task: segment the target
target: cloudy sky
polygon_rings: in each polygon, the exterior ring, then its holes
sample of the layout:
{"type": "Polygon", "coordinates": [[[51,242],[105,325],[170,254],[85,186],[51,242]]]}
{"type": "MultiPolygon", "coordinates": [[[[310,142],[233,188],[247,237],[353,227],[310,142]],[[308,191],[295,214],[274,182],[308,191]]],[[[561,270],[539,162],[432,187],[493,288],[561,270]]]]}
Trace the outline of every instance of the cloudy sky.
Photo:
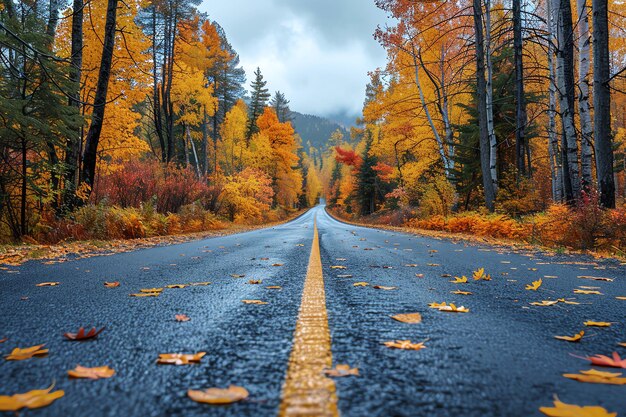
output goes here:
{"type": "Polygon", "coordinates": [[[323,116],[342,114],[353,116],[359,115],[363,103],[365,87],[368,80],[367,72],[385,64],[385,52],[371,36],[378,24],[385,25],[386,15],[375,7],[374,0],[205,0],[200,9],[206,12],[224,28],[229,39],[240,56],[242,64],[248,74],[248,87],[256,66],[260,67],[271,91],[279,90],[285,93],[293,110],[323,116]]]}

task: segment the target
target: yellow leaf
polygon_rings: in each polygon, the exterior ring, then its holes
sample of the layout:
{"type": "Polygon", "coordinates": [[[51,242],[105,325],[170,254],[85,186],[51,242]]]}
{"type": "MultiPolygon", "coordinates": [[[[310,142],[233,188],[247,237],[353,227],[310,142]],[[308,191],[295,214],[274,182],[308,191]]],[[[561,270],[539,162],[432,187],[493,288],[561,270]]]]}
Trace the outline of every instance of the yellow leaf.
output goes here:
{"type": "Polygon", "coordinates": [[[537,291],[537,290],[542,284],[542,279],[538,279],[540,280],[533,281],[532,284],[526,285],[525,289],[528,290],[537,291]]]}
{"type": "Polygon", "coordinates": [[[467,283],[468,281],[467,277],[466,276],[458,277],[455,276],[453,281],[451,281],[449,282],[456,283],[467,283]]]}
{"type": "Polygon", "coordinates": [[[540,302],[532,302],[529,304],[536,306],[550,306],[555,305],[560,301],[556,300],[552,301],[548,300],[544,300],[540,302]]]}
{"type": "Polygon", "coordinates": [[[626,300],[626,296],[616,296],[615,298],[619,300],[626,300]]]}
{"type": "Polygon", "coordinates": [[[218,405],[223,404],[229,404],[246,399],[249,395],[248,391],[242,387],[231,385],[227,389],[211,388],[204,390],[188,390],[188,396],[194,401],[202,403],[218,405]]]}
{"type": "Polygon", "coordinates": [[[37,287],[53,286],[57,286],[61,283],[59,282],[44,282],[36,284],[37,287]]]}
{"type": "Polygon", "coordinates": [[[329,268],[334,269],[347,269],[347,267],[346,266],[338,265],[334,265],[329,268]]]}
{"type": "Polygon", "coordinates": [[[591,370],[589,371],[581,371],[581,374],[563,374],[564,377],[582,382],[593,383],[597,383],[617,385],[626,385],[626,378],[620,377],[621,373],[616,374],[591,370]]]}
{"type": "Polygon", "coordinates": [[[188,284],[191,286],[207,286],[211,284],[211,282],[193,282],[188,284]]]}
{"type": "Polygon", "coordinates": [[[135,297],[157,297],[162,294],[160,293],[162,292],[139,292],[141,293],[136,293],[130,294],[130,296],[135,297]]]}
{"type": "Polygon", "coordinates": [[[474,274],[472,275],[474,280],[480,280],[484,277],[485,273],[484,268],[480,268],[472,273],[474,274]]]}
{"type": "Polygon", "coordinates": [[[199,352],[194,354],[159,354],[157,361],[158,365],[159,364],[186,365],[194,363],[199,363],[206,354],[206,352],[199,352]]]}
{"type": "Polygon", "coordinates": [[[0,395],[0,411],[12,411],[16,412],[24,408],[34,409],[44,407],[50,404],[56,400],[64,396],[64,391],[62,390],[51,392],[54,387],[54,384],[45,390],[34,390],[21,394],[15,394],[11,396],[4,395],[0,395]]]}
{"type": "Polygon", "coordinates": [[[107,366],[98,367],[90,368],[77,365],[75,369],[68,371],[68,375],[72,378],[81,378],[94,379],[109,378],[116,374],[114,370],[107,366]]]}
{"type": "Polygon", "coordinates": [[[472,295],[472,293],[467,291],[455,290],[456,291],[451,291],[451,293],[459,295],[472,295]]]}
{"type": "Polygon", "coordinates": [[[608,327],[612,325],[611,324],[610,322],[601,322],[589,321],[585,321],[583,324],[586,326],[604,327],[608,327]]]}
{"type": "Polygon", "coordinates": [[[353,285],[353,286],[358,287],[364,287],[370,285],[366,282],[355,282],[353,285]]]}
{"type": "Polygon", "coordinates": [[[268,304],[268,302],[266,302],[259,300],[242,300],[242,302],[246,304],[250,304],[263,305],[268,304]]]}
{"type": "Polygon", "coordinates": [[[571,337],[569,336],[553,336],[557,339],[566,341],[571,342],[579,342],[583,337],[585,332],[584,331],[580,331],[580,332],[571,337]]]}
{"type": "Polygon", "coordinates": [[[43,356],[48,354],[49,350],[47,349],[42,349],[45,344],[41,344],[26,348],[14,348],[11,354],[5,356],[5,360],[14,360],[16,361],[28,359],[37,356],[43,356]]]}
{"type": "Polygon", "coordinates": [[[153,293],[162,292],[163,290],[163,288],[151,288],[147,289],[140,289],[140,292],[143,293],[153,293]]]}
{"type": "Polygon", "coordinates": [[[426,347],[424,344],[426,342],[413,343],[409,340],[397,340],[395,341],[390,341],[384,342],[384,345],[390,348],[402,349],[407,350],[420,350],[426,347]]]}
{"type": "Polygon", "coordinates": [[[268,289],[272,289],[279,290],[283,288],[280,286],[274,285],[273,286],[269,286],[265,287],[268,289]]]}
{"type": "Polygon", "coordinates": [[[189,285],[185,284],[170,284],[172,285],[167,285],[166,288],[171,289],[180,289],[185,288],[189,285]]]}
{"type": "Polygon", "coordinates": [[[464,306],[457,307],[455,304],[451,303],[449,305],[445,306],[441,306],[437,309],[440,311],[446,312],[463,313],[468,313],[469,309],[464,307],[464,306]]]}
{"type": "Polygon", "coordinates": [[[574,293],[578,294],[597,295],[603,295],[600,291],[594,290],[590,290],[574,289],[574,293]]]}
{"type": "Polygon", "coordinates": [[[616,417],[618,413],[610,413],[605,409],[599,406],[580,406],[564,403],[555,398],[554,403],[554,407],[540,407],[539,410],[544,414],[550,417],[616,417]]]}
{"type": "Polygon", "coordinates": [[[422,322],[422,317],[420,313],[406,313],[404,314],[399,314],[391,316],[391,318],[404,323],[416,324],[422,322]]]}
{"type": "Polygon", "coordinates": [[[352,368],[346,364],[339,364],[334,367],[336,368],[328,369],[324,370],[324,373],[328,376],[336,377],[353,376],[359,376],[359,368],[352,368]]]}

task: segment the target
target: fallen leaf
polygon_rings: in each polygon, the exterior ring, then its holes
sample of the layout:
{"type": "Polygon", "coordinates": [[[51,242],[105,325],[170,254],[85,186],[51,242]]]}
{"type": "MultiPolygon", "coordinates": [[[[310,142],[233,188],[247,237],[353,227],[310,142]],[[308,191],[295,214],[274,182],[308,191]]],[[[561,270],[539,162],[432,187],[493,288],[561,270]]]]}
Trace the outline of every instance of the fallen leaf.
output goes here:
{"type": "Polygon", "coordinates": [[[140,292],[143,293],[154,293],[159,292],[159,293],[163,291],[163,288],[150,288],[148,289],[140,289],[140,292]]]}
{"type": "Polygon", "coordinates": [[[250,280],[249,279],[248,284],[252,284],[256,285],[257,284],[261,284],[262,282],[262,280],[250,280]]]}
{"type": "Polygon", "coordinates": [[[458,277],[455,276],[453,281],[448,281],[456,284],[461,283],[467,283],[468,281],[467,277],[466,276],[458,277]]]}
{"type": "Polygon", "coordinates": [[[12,411],[17,412],[23,408],[34,409],[44,407],[50,404],[56,400],[64,396],[64,391],[62,390],[51,392],[54,387],[54,384],[48,388],[43,390],[34,390],[21,394],[15,394],[11,396],[5,395],[0,395],[0,411],[12,411]]]}
{"type": "Polygon", "coordinates": [[[485,274],[484,268],[479,268],[478,270],[474,271],[472,275],[474,280],[478,281],[479,280],[491,281],[491,276],[487,274],[485,274]]]}
{"type": "Polygon", "coordinates": [[[281,263],[275,263],[271,265],[274,267],[279,267],[284,265],[281,263]]]}
{"type": "Polygon", "coordinates": [[[537,280],[532,282],[532,284],[529,284],[525,286],[525,289],[528,290],[537,291],[537,290],[542,284],[542,280],[541,278],[537,280]]]}
{"type": "Polygon", "coordinates": [[[275,285],[271,286],[269,286],[265,287],[268,289],[279,290],[283,288],[280,286],[275,285]]]}
{"type": "Polygon", "coordinates": [[[405,264],[405,267],[416,267],[419,265],[417,264],[405,264]]]}
{"type": "Polygon", "coordinates": [[[554,338],[570,342],[579,342],[583,337],[585,333],[584,331],[580,331],[580,332],[576,334],[573,336],[554,336],[554,338]]]}
{"type": "Polygon", "coordinates": [[[334,269],[347,269],[347,267],[346,266],[338,265],[334,265],[329,268],[334,269]]]}
{"type": "Polygon", "coordinates": [[[191,286],[207,286],[211,284],[211,282],[193,282],[188,284],[191,286]]]}
{"type": "Polygon", "coordinates": [[[599,281],[613,282],[614,280],[614,279],[602,277],[588,276],[582,275],[584,276],[578,276],[578,278],[599,281]]]}
{"type": "Polygon", "coordinates": [[[261,305],[268,304],[268,302],[266,302],[259,300],[242,300],[243,303],[248,304],[252,304],[261,305]]]}
{"type": "Polygon", "coordinates": [[[451,277],[451,274],[443,273],[445,274],[441,274],[441,277],[446,278],[451,277]]]}
{"type": "Polygon", "coordinates": [[[341,274],[336,276],[339,278],[351,278],[354,276],[351,274],[341,274]]]}
{"type": "Polygon", "coordinates": [[[230,385],[227,389],[211,388],[204,390],[188,390],[187,394],[195,402],[218,405],[232,403],[246,399],[249,395],[248,391],[245,388],[233,385],[230,385]]]}
{"type": "Polygon", "coordinates": [[[558,301],[556,300],[552,301],[548,300],[542,300],[544,301],[536,302],[532,302],[529,304],[536,306],[550,306],[558,304],[558,301]]]}
{"type": "Polygon", "coordinates": [[[449,305],[445,306],[441,306],[437,309],[440,311],[448,312],[461,313],[468,313],[469,309],[464,307],[464,306],[457,307],[455,304],[451,303],[449,305]]]}
{"type": "Polygon", "coordinates": [[[54,286],[56,286],[60,284],[60,282],[44,282],[36,284],[37,287],[54,286]]]}
{"type": "Polygon", "coordinates": [[[435,267],[440,266],[440,264],[434,263],[428,263],[427,266],[435,267]]]}
{"type": "Polygon", "coordinates": [[[467,291],[455,290],[456,291],[451,291],[451,293],[459,295],[472,295],[472,293],[467,291]]]}
{"type": "Polygon", "coordinates": [[[370,285],[366,282],[355,282],[354,284],[353,282],[353,286],[358,287],[364,287],[370,285]]]}
{"type": "Polygon", "coordinates": [[[113,288],[118,287],[120,286],[120,282],[116,281],[112,282],[104,282],[104,286],[107,288],[113,288]]]}
{"type": "Polygon", "coordinates": [[[7,341],[9,339],[7,338],[2,338],[4,339],[0,339],[0,343],[3,343],[7,341]]]}
{"type": "Polygon", "coordinates": [[[390,341],[384,342],[384,345],[390,348],[402,349],[407,350],[420,350],[427,347],[423,344],[426,342],[413,343],[409,340],[397,340],[395,341],[390,341]]]}
{"type": "Polygon", "coordinates": [[[337,258],[334,260],[339,261],[345,261],[348,259],[344,258],[337,258]]]}
{"type": "Polygon", "coordinates": [[[613,367],[620,368],[626,368],[626,358],[621,359],[617,352],[613,352],[611,357],[606,356],[597,354],[593,356],[580,357],[589,361],[594,365],[599,366],[613,367]]]}
{"type": "Polygon", "coordinates": [[[604,327],[610,327],[612,323],[608,322],[600,322],[590,321],[586,321],[583,323],[585,326],[604,327]]]}
{"type": "Polygon", "coordinates": [[[95,379],[108,378],[112,377],[116,373],[113,369],[107,366],[98,367],[90,368],[77,365],[75,369],[67,371],[70,378],[80,378],[95,379]]]}
{"type": "Polygon", "coordinates": [[[590,290],[574,289],[574,293],[577,294],[597,295],[603,295],[600,291],[594,290],[590,290]]]}
{"type": "Polygon", "coordinates": [[[616,296],[615,298],[619,300],[626,300],[626,296],[616,296]]]}
{"type": "Polygon", "coordinates": [[[599,406],[580,406],[563,403],[556,398],[554,401],[554,407],[540,407],[539,411],[548,416],[553,417],[616,417],[618,413],[610,413],[605,409],[599,406]]]}
{"type": "Polygon", "coordinates": [[[161,295],[161,292],[143,292],[139,293],[136,293],[130,294],[130,296],[135,297],[157,297],[161,295]]]}
{"type": "Polygon", "coordinates": [[[26,348],[14,348],[10,354],[5,356],[5,360],[14,360],[16,361],[28,359],[37,356],[43,356],[48,354],[49,349],[42,349],[45,344],[40,344],[42,345],[38,345],[26,348]]]}
{"type": "Polygon", "coordinates": [[[175,317],[176,321],[181,322],[186,322],[192,320],[185,314],[176,314],[175,317]]]}
{"type": "Polygon", "coordinates": [[[172,354],[160,354],[157,360],[157,364],[187,365],[195,363],[199,363],[206,354],[206,352],[200,352],[193,354],[180,354],[176,353],[172,354]]]}
{"type": "Polygon", "coordinates": [[[371,287],[375,289],[388,290],[396,290],[399,288],[396,286],[389,286],[375,285],[371,287]]]}
{"type": "Polygon", "coordinates": [[[67,339],[75,341],[80,341],[95,338],[106,328],[102,327],[99,331],[94,327],[86,333],[84,328],[80,327],[77,333],[64,333],[64,335],[67,339]]]}
{"type": "Polygon", "coordinates": [[[418,278],[424,278],[424,274],[417,274],[416,272],[415,276],[418,278]]]}
{"type": "Polygon", "coordinates": [[[405,323],[415,324],[423,322],[422,321],[422,317],[420,313],[406,313],[402,314],[399,314],[391,316],[392,319],[405,323]]]}
{"type": "Polygon", "coordinates": [[[167,285],[166,288],[171,289],[182,289],[187,287],[189,285],[187,284],[169,284],[171,285],[167,285]]]}
{"type": "Polygon", "coordinates": [[[231,277],[236,278],[244,278],[245,276],[245,274],[230,274],[231,277]]]}
{"type": "Polygon", "coordinates": [[[626,378],[621,377],[622,373],[613,373],[598,371],[594,369],[584,371],[580,371],[580,374],[563,374],[564,377],[582,382],[593,383],[599,383],[617,385],[626,385],[626,378]]]}
{"type": "Polygon", "coordinates": [[[339,364],[334,367],[336,368],[328,369],[324,370],[324,373],[328,376],[336,377],[355,376],[359,376],[359,368],[352,368],[346,364],[339,364]]]}

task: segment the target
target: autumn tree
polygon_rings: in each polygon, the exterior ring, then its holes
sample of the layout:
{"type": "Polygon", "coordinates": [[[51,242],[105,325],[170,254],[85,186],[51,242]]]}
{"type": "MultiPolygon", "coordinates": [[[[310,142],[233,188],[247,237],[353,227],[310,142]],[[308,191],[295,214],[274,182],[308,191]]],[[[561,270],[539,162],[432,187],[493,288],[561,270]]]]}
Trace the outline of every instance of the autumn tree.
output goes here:
{"type": "Polygon", "coordinates": [[[254,71],[255,78],[251,84],[251,96],[249,110],[249,116],[246,139],[249,144],[252,135],[258,132],[259,128],[256,123],[259,116],[263,113],[268,101],[270,97],[269,91],[266,87],[267,81],[264,80],[259,67],[254,71]]]}

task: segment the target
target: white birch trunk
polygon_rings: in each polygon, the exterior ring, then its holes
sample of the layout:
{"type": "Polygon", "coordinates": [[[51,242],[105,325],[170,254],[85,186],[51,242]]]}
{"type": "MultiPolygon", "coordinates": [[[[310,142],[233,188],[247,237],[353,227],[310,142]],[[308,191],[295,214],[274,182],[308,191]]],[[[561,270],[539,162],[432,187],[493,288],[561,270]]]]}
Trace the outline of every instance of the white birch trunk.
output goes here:
{"type": "Polygon", "coordinates": [[[497,193],[498,187],[497,160],[497,140],[494,127],[493,104],[493,69],[491,55],[492,50],[491,45],[491,11],[490,13],[491,4],[491,0],[485,0],[485,51],[486,73],[486,102],[487,124],[487,129],[490,147],[490,170],[495,192],[497,193]]]}
{"type": "Polygon", "coordinates": [[[593,130],[590,111],[589,97],[590,85],[589,75],[590,71],[590,51],[591,37],[589,27],[589,9],[585,0],[577,0],[578,24],[579,40],[578,38],[579,60],[579,86],[578,105],[581,129],[581,179],[585,187],[592,185],[592,159],[593,155],[592,146],[592,132],[593,130]]]}
{"type": "Polygon", "coordinates": [[[562,202],[563,196],[562,167],[560,161],[559,148],[558,144],[559,140],[556,130],[556,84],[554,62],[554,46],[555,38],[554,17],[551,5],[551,0],[547,0],[547,7],[548,37],[548,58],[549,80],[549,102],[548,115],[549,119],[548,132],[548,146],[550,162],[552,182],[552,197],[554,202],[562,202]]]}

